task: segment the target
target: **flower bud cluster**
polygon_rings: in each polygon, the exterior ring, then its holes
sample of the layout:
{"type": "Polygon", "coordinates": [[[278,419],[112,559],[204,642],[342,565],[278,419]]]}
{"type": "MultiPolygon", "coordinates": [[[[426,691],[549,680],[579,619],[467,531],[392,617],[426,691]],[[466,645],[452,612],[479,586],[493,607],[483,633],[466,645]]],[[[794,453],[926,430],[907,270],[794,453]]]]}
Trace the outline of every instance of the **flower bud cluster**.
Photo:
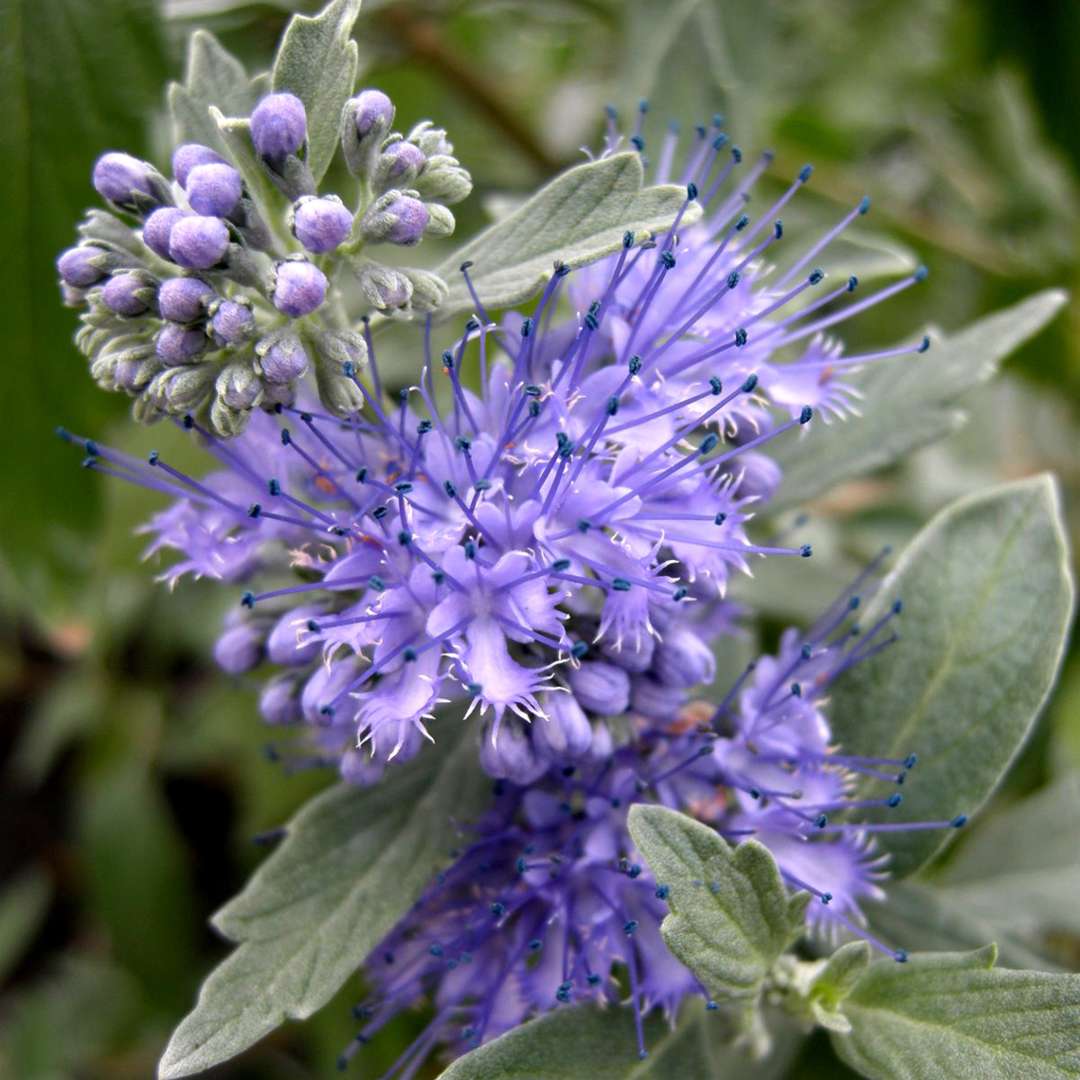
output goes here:
{"type": "Polygon", "coordinates": [[[385,266],[360,253],[370,245],[416,246],[424,237],[452,234],[455,220],[446,205],[464,198],[472,188],[469,175],[457,161],[443,131],[424,121],[405,136],[392,130],[394,106],[383,92],[367,88],[345,103],[340,142],[352,178],[349,193],[320,193],[307,163],[308,118],[301,98],[283,91],[260,99],[246,124],[256,165],[219,147],[184,142],[173,150],[170,179],[146,162],[121,152],[107,152],[95,163],[92,181],[109,210],[90,210],[80,229],[80,244],[62,253],[57,264],[64,301],[84,310],[77,341],[99,386],[133,396],[135,416],[142,421],[193,414],[218,436],[232,437],[245,429],[253,409],[292,404],[299,380],[313,368],[322,404],[337,414],[349,414],[361,404],[355,382],[341,373],[346,360],[359,369],[366,361],[365,339],[350,329],[364,312],[347,309],[345,282],[358,283],[365,310],[406,314],[433,309],[445,296],[445,283],[430,272],[385,266]]]}

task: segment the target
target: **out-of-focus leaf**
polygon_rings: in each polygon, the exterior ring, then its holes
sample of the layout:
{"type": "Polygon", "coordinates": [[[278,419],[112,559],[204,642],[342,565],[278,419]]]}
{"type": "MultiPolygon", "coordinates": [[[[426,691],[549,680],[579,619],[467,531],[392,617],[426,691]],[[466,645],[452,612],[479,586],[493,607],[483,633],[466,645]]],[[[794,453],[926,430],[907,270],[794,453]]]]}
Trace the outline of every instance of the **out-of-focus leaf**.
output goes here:
{"type": "Polygon", "coordinates": [[[98,676],[83,667],[69,674],[62,676],[39,697],[19,741],[12,765],[13,771],[30,785],[39,783],[51,767],[57,756],[74,739],[91,728],[98,717],[104,702],[103,686],[98,676]]]}
{"type": "Polygon", "coordinates": [[[632,839],[648,863],[659,886],[666,887],[670,911],[660,929],[670,950],[696,974],[711,995],[719,1002],[736,1002],[750,1021],[756,1009],[764,981],[782,952],[801,934],[808,893],[790,895],[768,850],[751,839],[733,849],[715,830],[666,807],[637,804],[629,810],[628,825],[632,839]]]}
{"type": "Polygon", "coordinates": [[[51,893],[49,875],[40,867],[31,867],[9,882],[0,894],[0,983],[4,980],[11,969],[18,961],[39,927],[47,909],[51,893]]]}
{"type": "MultiPolygon", "coordinates": [[[[531,297],[551,278],[557,260],[573,269],[619,250],[626,232],[633,232],[638,241],[671,225],[686,200],[686,188],[675,185],[644,186],[644,171],[638,153],[620,153],[572,168],[554,179],[516,210],[496,222],[443,263],[436,271],[448,284],[450,292],[439,308],[440,315],[447,316],[475,305],[458,268],[467,261],[472,263],[471,278],[482,303],[493,309],[511,306],[531,297]]],[[[682,219],[688,225],[700,215],[700,208],[691,203],[682,219]]]]}
{"type": "Polygon", "coordinates": [[[647,1056],[639,1060],[633,1012],[627,1007],[600,1009],[587,1006],[558,1010],[522,1025],[458,1059],[440,1075],[440,1080],[581,1080],[654,1080],[738,1077],[742,1080],[779,1080],[798,1049],[803,1037],[789,1027],[782,1028],[768,1057],[755,1062],[746,1048],[735,1049],[731,1044],[732,1031],[721,1014],[706,1011],[698,1001],[685,1007],[674,1029],[655,1011],[643,1022],[647,1056]]]}
{"type": "Polygon", "coordinates": [[[290,1017],[301,1019],[311,1015],[329,999],[410,906],[447,857],[459,823],[480,812],[490,787],[475,765],[476,748],[468,732],[461,732],[457,746],[439,746],[408,766],[397,767],[373,788],[361,789],[341,784],[316,797],[294,818],[280,847],[255,874],[244,891],[215,916],[214,926],[239,947],[204,983],[194,1010],[177,1028],[158,1067],[161,1078],[186,1076],[231,1058],[290,1017]]]}
{"type": "Polygon", "coordinates": [[[1039,331],[1062,307],[1067,297],[1061,290],[1048,290],[983,319],[952,337],[938,337],[927,353],[880,362],[852,381],[864,396],[860,417],[817,427],[806,439],[778,444],[774,455],[784,470],[784,480],[769,509],[778,510],[814,497],[840,481],[886,466],[912,450],[945,435],[962,423],[964,415],[957,402],[963,393],[990,379],[1008,354],[1039,331]]]}
{"type": "Polygon", "coordinates": [[[883,961],[873,964],[841,1006],[852,1027],[850,1034],[832,1033],[833,1045],[842,1059],[870,1080],[894,1080],[899,1076],[957,1080],[1063,1080],[1080,1075],[1080,975],[994,969],[996,950],[991,946],[969,953],[915,954],[904,965],[883,961]]]}
{"type": "Polygon", "coordinates": [[[88,180],[94,160],[104,150],[120,147],[138,155],[146,149],[145,120],[159,99],[166,61],[151,0],[59,0],[45,5],[32,0],[11,0],[0,7],[0,161],[0,203],[5,209],[0,226],[0,293],[4,298],[4,387],[7,402],[18,404],[5,412],[1,451],[6,461],[22,463],[9,469],[0,488],[0,516],[3,520],[2,557],[15,569],[9,581],[25,598],[34,597],[36,615],[50,615],[54,604],[67,605],[56,570],[78,568],[82,541],[76,530],[87,531],[97,521],[97,492],[52,433],[57,423],[92,432],[123,404],[96,389],[71,341],[76,320],[60,306],[54,259],[76,240],[75,226],[85,206],[99,201],[88,180]]]}
{"type": "Polygon", "coordinates": [[[333,0],[316,17],[294,16],[286,30],[272,71],[272,84],[275,92],[290,91],[303,101],[307,115],[308,135],[307,163],[317,183],[326,171],[336,151],[339,134],[342,108],[354,89],[358,59],[358,46],[351,39],[352,28],[360,9],[360,0],[333,0]]]}
{"type": "MultiPolygon", "coordinates": [[[[889,822],[950,820],[957,812],[974,813],[984,802],[1023,743],[1056,678],[1071,615],[1073,590],[1054,479],[1045,474],[960,500],[935,517],[909,545],[863,615],[862,624],[870,628],[900,598],[903,603],[900,641],[854,667],[835,687],[831,724],[838,741],[850,753],[901,759],[916,752],[920,763],[906,785],[903,806],[887,812],[889,822]]],[[[881,847],[890,854],[892,876],[903,877],[918,868],[948,840],[949,829],[881,833],[881,847]]]]}

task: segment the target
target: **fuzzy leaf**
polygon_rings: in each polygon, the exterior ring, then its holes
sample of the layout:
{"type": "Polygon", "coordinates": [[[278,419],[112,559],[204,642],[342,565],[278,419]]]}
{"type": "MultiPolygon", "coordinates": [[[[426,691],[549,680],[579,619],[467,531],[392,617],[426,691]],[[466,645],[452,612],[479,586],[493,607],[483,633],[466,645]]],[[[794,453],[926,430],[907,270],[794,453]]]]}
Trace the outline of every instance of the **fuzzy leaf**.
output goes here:
{"type": "MultiPolygon", "coordinates": [[[[474,238],[435,271],[449,284],[449,293],[439,310],[445,316],[474,306],[459,269],[462,262],[472,261],[471,279],[484,306],[495,309],[511,306],[532,297],[551,278],[556,260],[575,268],[619,250],[625,232],[632,231],[639,242],[648,234],[669,228],[686,199],[686,189],[672,184],[645,187],[643,167],[638,153],[619,153],[600,160],[579,165],[558,176],[522,205],[474,238]]],[[[692,204],[682,218],[687,226],[701,214],[696,204],[692,204]]]]}
{"type": "Polygon", "coordinates": [[[209,112],[212,105],[227,115],[248,116],[256,102],[256,93],[242,63],[227,50],[211,32],[199,29],[192,34],[189,41],[184,81],[171,83],[168,90],[168,100],[173,120],[176,143],[195,142],[210,146],[224,153],[227,149],[216,122],[209,112]]]}
{"type": "Polygon", "coordinates": [[[936,336],[928,353],[898,358],[873,365],[852,381],[865,397],[859,418],[819,426],[805,438],[778,445],[774,455],[784,470],[784,480],[769,509],[775,511],[806,501],[841,481],[887,466],[912,450],[949,434],[964,422],[965,415],[956,402],[967,391],[992,379],[1003,359],[1041,330],[1062,307],[1068,297],[1060,290],[1047,290],[984,318],[952,337],[936,336]]]}
{"type": "Polygon", "coordinates": [[[475,744],[465,732],[454,747],[440,746],[411,765],[394,768],[380,783],[366,790],[339,784],[311,800],[292,821],[280,847],[255,874],[243,891],[214,917],[215,928],[240,946],[205,981],[194,1009],[175,1031],[159,1066],[160,1078],[188,1076],[235,1056],[288,1018],[306,1018],[327,1002],[416,899],[446,858],[456,834],[456,825],[481,811],[490,786],[475,767],[475,744]]]}
{"type": "Polygon", "coordinates": [[[325,173],[336,152],[342,109],[355,86],[359,47],[350,37],[360,9],[360,0],[333,0],[316,17],[294,16],[287,27],[273,67],[272,84],[274,92],[288,91],[300,98],[305,106],[308,128],[307,164],[317,184],[325,173]]]}
{"type": "Polygon", "coordinates": [[[851,1027],[850,1034],[832,1033],[833,1046],[845,1062],[871,1080],[894,1080],[898,1077],[941,1080],[1059,1080],[1080,1076],[1080,975],[994,969],[996,950],[991,946],[968,953],[915,954],[903,965],[885,961],[872,965],[842,1006],[851,1027]]]}
{"type": "Polygon", "coordinates": [[[655,1011],[643,1021],[647,1057],[639,1060],[633,1014],[628,1007],[602,1009],[586,1006],[558,1010],[520,1026],[460,1058],[441,1074],[439,1080],[578,1080],[667,1080],[671,1078],[738,1077],[742,1080],[775,1080],[783,1074],[802,1041],[798,1032],[785,1029],[767,1059],[754,1062],[747,1050],[730,1046],[731,1032],[723,1017],[695,1002],[684,1009],[674,1029],[655,1011]]]}
{"type": "Polygon", "coordinates": [[[652,870],[657,882],[669,889],[667,901],[671,909],[660,930],[670,950],[693,971],[717,1002],[737,1002],[750,1010],[756,1006],[763,982],[782,952],[801,934],[808,893],[790,895],[768,850],[753,839],[732,848],[716,831],[680,813],[662,807],[637,804],[630,808],[628,823],[631,836],[652,870]]]}
{"type": "MultiPolygon", "coordinates": [[[[897,623],[902,640],[855,667],[835,688],[832,716],[834,734],[849,753],[899,758],[917,753],[919,762],[904,788],[904,803],[896,810],[882,811],[890,821],[950,820],[960,812],[970,815],[982,805],[1022,745],[1053,684],[1061,659],[1071,612],[1073,591],[1056,487],[1050,475],[1041,475],[959,500],[937,515],[910,543],[862,617],[862,625],[869,628],[900,597],[904,611],[897,623]]],[[[891,855],[890,872],[898,878],[912,873],[946,843],[951,829],[880,833],[881,847],[891,855]]]]}

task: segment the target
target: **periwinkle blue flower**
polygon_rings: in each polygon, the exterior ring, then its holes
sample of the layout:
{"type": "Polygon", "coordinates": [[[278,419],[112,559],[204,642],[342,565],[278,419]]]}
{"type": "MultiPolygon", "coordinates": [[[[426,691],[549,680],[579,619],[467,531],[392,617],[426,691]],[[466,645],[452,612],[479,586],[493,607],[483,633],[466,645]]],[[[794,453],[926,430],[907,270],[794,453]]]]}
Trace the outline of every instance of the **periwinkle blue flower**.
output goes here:
{"type": "Polygon", "coordinates": [[[227,254],[230,237],[228,228],[219,217],[184,216],[172,225],[169,235],[169,252],[171,259],[181,266],[190,269],[209,269],[221,263],[227,254]]]}
{"type": "Polygon", "coordinates": [[[93,186],[102,197],[120,206],[130,205],[137,192],[149,196],[152,192],[150,166],[145,162],[125,153],[112,151],[100,156],[94,166],[92,176],[93,186]]]}
{"type": "Polygon", "coordinates": [[[326,276],[312,263],[305,259],[296,258],[278,263],[272,298],[275,308],[291,318],[299,318],[310,314],[319,308],[325,300],[328,283],[326,276]]]}
{"type": "Polygon", "coordinates": [[[216,295],[214,290],[208,283],[197,277],[177,277],[166,280],[158,290],[158,309],[162,318],[172,322],[184,324],[197,322],[205,317],[208,306],[216,295]]]}
{"type": "Polygon", "coordinates": [[[194,166],[189,172],[184,186],[191,207],[198,214],[203,216],[230,217],[236,209],[243,192],[243,184],[239,171],[225,163],[207,163],[194,166]]]}
{"type": "Polygon", "coordinates": [[[304,104],[296,95],[286,92],[269,94],[260,100],[250,118],[252,143],[260,156],[272,162],[279,162],[286,157],[297,153],[305,144],[307,136],[307,118],[304,104]]]}
{"type": "Polygon", "coordinates": [[[57,269],[64,283],[71,287],[83,289],[92,286],[103,279],[107,272],[93,263],[104,253],[100,248],[88,246],[80,246],[66,250],[61,254],[56,263],[57,269]]]}
{"type": "Polygon", "coordinates": [[[155,350],[158,357],[167,365],[183,365],[191,362],[206,349],[207,341],[205,334],[201,329],[191,328],[168,322],[158,333],[155,342],[155,350]]]}
{"type": "Polygon", "coordinates": [[[604,661],[593,661],[587,660],[569,674],[569,685],[575,697],[583,707],[601,716],[618,715],[628,709],[630,696],[630,680],[626,670],[604,661]]]}
{"type": "Polygon", "coordinates": [[[318,197],[306,196],[297,201],[294,208],[293,230],[296,237],[307,250],[314,253],[326,253],[334,250],[348,238],[353,224],[353,216],[337,196],[318,197]]]}
{"type": "Polygon", "coordinates": [[[210,164],[227,164],[223,158],[214,150],[201,144],[193,143],[179,144],[173,152],[171,164],[174,177],[181,187],[186,188],[189,175],[193,169],[199,166],[210,164]]]}
{"type": "Polygon", "coordinates": [[[139,316],[149,310],[151,302],[147,294],[152,297],[153,289],[144,277],[135,272],[126,272],[113,275],[105,285],[102,291],[102,299],[106,306],[116,314],[129,317],[139,316]]]}
{"type": "Polygon", "coordinates": [[[162,207],[153,211],[145,221],[142,232],[143,241],[154,253],[164,259],[171,260],[169,245],[172,228],[182,219],[190,215],[185,211],[176,207],[162,207]]]}
{"type": "Polygon", "coordinates": [[[211,319],[211,327],[217,338],[228,345],[238,345],[249,339],[255,331],[255,321],[250,305],[230,300],[222,300],[214,307],[211,319]]]}

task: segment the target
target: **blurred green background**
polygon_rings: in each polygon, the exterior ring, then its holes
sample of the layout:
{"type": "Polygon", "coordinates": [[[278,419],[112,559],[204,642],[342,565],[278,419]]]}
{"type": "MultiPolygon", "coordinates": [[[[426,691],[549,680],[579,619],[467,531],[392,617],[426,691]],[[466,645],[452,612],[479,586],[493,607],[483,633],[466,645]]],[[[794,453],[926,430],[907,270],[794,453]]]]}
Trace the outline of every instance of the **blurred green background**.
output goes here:
{"type": "MultiPolygon", "coordinates": [[[[238,889],[261,855],[250,837],[281,822],[325,777],[284,777],[258,753],[263,738],[250,689],[213,671],[208,655],[230,591],[189,583],[170,594],[142,562],[134,528],[154,505],[146,493],[103,484],[51,435],[56,424],[144,451],[172,434],[134,430],[122,401],[96,390],[71,342],[75,319],[58,301],[53,263],[93,195],[88,179],[94,157],[112,147],[166,161],[171,135],[162,107],[165,80],[181,76],[184,39],[194,26],[208,25],[254,70],[266,65],[289,12],[308,5],[200,0],[1,0],[0,8],[0,199],[5,473],[0,489],[0,1076],[141,1078],[151,1075],[158,1051],[223,948],[206,927],[207,916],[238,889]]],[[[447,127],[478,188],[459,214],[459,238],[482,226],[499,197],[526,193],[596,140],[606,101],[630,110],[647,95],[657,133],[668,116],[690,125],[720,111],[746,151],[773,147],[777,183],[811,160],[818,170],[798,209],[799,225],[831,221],[865,191],[875,200],[869,233],[931,266],[931,282],[860,320],[845,335],[854,347],[909,338],[930,322],[949,332],[1049,285],[1074,290],[1080,276],[1078,235],[1080,5],[1068,0],[1026,6],[1003,0],[728,0],[367,0],[357,28],[364,80],[391,93],[402,125],[429,116],[447,127]]],[[[1073,305],[1008,362],[1003,376],[965,401],[971,419],[965,430],[886,473],[847,485],[809,509],[829,554],[802,587],[743,590],[765,611],[766,626],[811,614],[840,566],[862,558],[884,539],[901,542],[951,497],[998,480],[1050,468],[1061,478],[1074,543],[1080,528],[1080,321],[1073,305]]],[[[1055,697],[997,801],[997,818],[1027,810],[1080,767],[1080,658],[1074,649],[1055,697]]],[[[307,1025],[289,1025],[213,1076],[281,1079],[326,1076],[350,1034],[355,985],[307,1025]]],[[[1042,966],[1080,967],[1080,936],[1064,922],[1028,932],[1016,948],[1042,966]]],[[[845,1076],[823,1041],[808,1043],[791,1076],[845,1076]]],[[[378,1042],[362,1075],[377,1076],[409,1037],[409,1017],[378,1042]]],[[[407,340],[394,353],[408,363],[407,340]]]]}

